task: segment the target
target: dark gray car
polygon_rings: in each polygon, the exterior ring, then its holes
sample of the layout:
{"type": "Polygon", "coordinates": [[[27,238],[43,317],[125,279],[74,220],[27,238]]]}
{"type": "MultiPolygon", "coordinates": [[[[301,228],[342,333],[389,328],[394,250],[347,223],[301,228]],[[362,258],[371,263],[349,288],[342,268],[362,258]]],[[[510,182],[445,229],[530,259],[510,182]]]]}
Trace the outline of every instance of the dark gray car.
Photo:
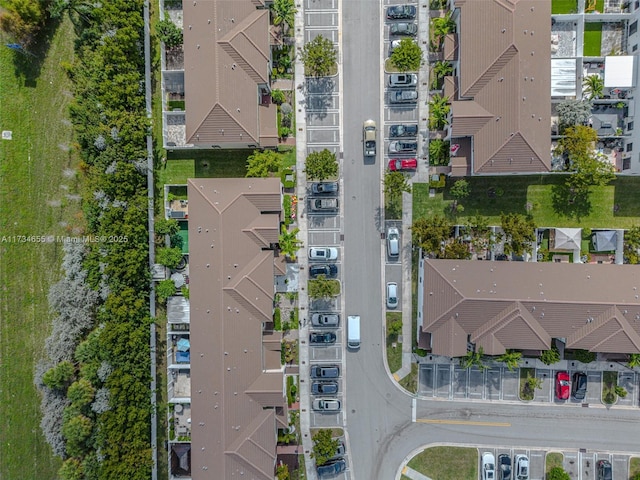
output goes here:
{"type": "Polygon", "coordinates": [[[339,386],[337,382],[333,381],[317,381],[312,383],[311,388],[311,393],[314,395],[334,395],[338,393],[339,386]]]}
{"type": "Polygon", "coordinates": [[[337,338],[334,332],[311,332],[309,336],[309,340],[310,344],[323,345],[335,344],[337,338]]]}
{"type": "Polygon", "coordinates": [[[498,456],[498,475],[499,480],[512,480],[512,471],[511,460],[509,456],[510,455],[502,454],[498,456]]]}
{"type": "Polygon", "coordinates": [[[340,369],[338,365],[313,365],[310,370],[310,374],[311,378],[318,379],[329,379],[338,378],[340,375],[340,369]]]}
{"type": "Polygon", "coordinates": [[[326,194],[328,195],[337,193],[339,188],[338,186],[338,182],[320,182],[318,183],[313,183],[311,186],[311,190],[313,194],[326,194]]]}
{"type": "Polygon", "coordinates": [[[418,124],[397,124],[395,125],[391,125],[390,130],[390,137],[413,137],[417,136],[418,132],[418,124]]]}
{"type": "Polygon", "coordinates": [[[587,387],[587,375],[582,372],[577,372],[573,374],[572,393],[574,399],[578,400],[582,400],[585,398],[587,387]]]}
{"type": "Polygon", "coordinates": [[[316,467],[317,473],[320,477],[335,475],[342,472],[346,471],[346,462],[343,458],[339,458],[329,462],[324,465],[316,467]]]}

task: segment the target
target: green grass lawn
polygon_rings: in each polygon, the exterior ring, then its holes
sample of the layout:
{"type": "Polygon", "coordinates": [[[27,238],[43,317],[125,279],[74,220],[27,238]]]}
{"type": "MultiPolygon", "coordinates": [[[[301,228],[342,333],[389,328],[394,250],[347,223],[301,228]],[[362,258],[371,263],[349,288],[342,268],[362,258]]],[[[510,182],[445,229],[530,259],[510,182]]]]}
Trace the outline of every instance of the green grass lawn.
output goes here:
{"type": "Polygon", "coordinates": [[[194,163],[194,173],[196,178],[233,178],[244,177],[246,173],[246,167],[247,157],[253,153],[253,149],[244,149],[240,150],[176,150],[167,152],[167,163],[171,160],[186,160],[194,163]]]}
{"type": "Polygon", "coordinates": [[[557,467],[563,467],[563,454],[558,452],[551,452],[546,455],[545,461],[546,463],[545,468],[545,472],[549,472],[552,468],[557,467]]]}
{"type": "Polygon", "coordinates": [[[585,22],[584,29],[584,48],[583,53],[585,57],[597,57],[601,56],[602,25],[600,22],[585,22]]]}
{"type": "Polygon", "coordinates": [[[418,365],[415,363],[411,363],[411,372],[406,376],[399,381],[399,384],[404,388],[411,393],[416,393],[418,385],[418,365]]]}
{"type": "Polygon", "coordinates": [[[633,478],[636,474],[640,473],[640,457],[634,457],[630,459],[629,476],[629,478],[633,478]]]}
{"type": "MultiPolygon", "coordinates": [[[[526,214],[528,206],[537,226],[549,227],[627,228],[640,223],[640,202],[637,202],[637,192],[640,188],[640,179],[629,177],[619,177],[608,186],[593,188],[587,204],[570,204],[564,200],[564,175],[537,175],[533,176],[474,177],[467,178],[471,189],[470,197],[461,202],[465,210],[454,219],[458,223],[463,223],[469,218],[477,214],[489,217],[491,225],[500,225],[500,213],[517,213],[526,214]],[[495,188],[496,198],[489,198],[488,191],[495,188]]],[[[448,182],[444,190],[437,192],[434,198],[429,198],[427,184],[413,184],[413,218],[450,213],[449,206],[453,200],[448,191],[454,182],[448,182]]]]}
{"type": "Polygon", "coordinates": [[[426,449],[411,459],[408,464],[409,467],[429,477],[433,480],[476,480],[478,477],[478,450],[473,448],[451,447],[432,447],[426,449]]]}
{"type": "Polygon", "coordinates": [[[566,14],[573,13],[577,11],[577,0],[552,0],[551,6],[552,14],[566,14]]]}
{"type": "MultiPolygon", "coordinates": [[[[81,188],[76,172],[78,160],[72,147],[74,139],[68,115],[72,87],[60,64],[73,61],[74,31],[70,22],[65,21],[36,45],[48,45],[47,49],[32,47],[33,56],[21,55],[5,47],[0,48],[0,123],[2,130],[12,130],[13,140],[0,140],[0,238],[16,235],[74,235],[74,227],[83,227],[78,216],[80,205],[73,195],[78,194],[81,188]]],[[[60,278],[61,243],[26,243],[0,242],[0,253],[0,381],[0,478],[8,480],[19,479],[54,479],[61,461],[53,456],[40,431],[40,399],[33,383],[34,364],[42,357],[44,341],[50,330],[50,317],[47,300],[48,286],[60,278]]],[[[10,39],[0,37],[3,44],[10,39]]]]}
{"type": "MultiPolygon", "coordinates": [[[[391,373],[394,373],[402,367],[402,343],[397,342],[397,336],[387,334],[386,339],[386,351],[389,368],[391,373]],[[393,343],[397,344],[394,349],[393,343]]],[[[388,328],[391,323],[398,320],[402,321],[402,312],[386,312],[386,324],[388,328]]]]}

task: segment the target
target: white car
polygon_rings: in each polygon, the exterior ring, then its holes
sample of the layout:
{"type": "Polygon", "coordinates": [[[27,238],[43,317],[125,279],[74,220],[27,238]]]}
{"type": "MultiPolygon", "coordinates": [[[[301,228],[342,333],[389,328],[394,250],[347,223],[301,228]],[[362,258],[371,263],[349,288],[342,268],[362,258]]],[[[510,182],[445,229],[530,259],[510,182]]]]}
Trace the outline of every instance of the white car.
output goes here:
{"type": "Polygon", "coordinates": [[[337,248],[331,247],[313,247],[309,249],[309,259],[314,260],[336,260],[338,257],[338,252],[337,248]]]}
{"type": "Polygon", "coordinates": [[[482,480],[495,480],[495,458],[493,454],[489,452],[484,452],[482,455],[482,480]]]}
{"type": "Polygon", "coordinates": [[[328,398],[320,398],[315,400],[314,399],[312,406],[313,410],[323,412],[335,412],[340,411],[341,406],[341,402],[339,400],[328,398]]]}
{"type": "Polygon", "coordinates": [[[525,455],[521,454],[515,456],[515,476],[516,480],[529,480],[529,458],[525,455]]]}
{"type": "Polygon", "coordinates": [[[398,298],[397,283],[393,282],[389,282],[386,286],[386,302],[387,308],[392,309],[397,308],[398,304],[398,298]]]}
{"type": "Polygon", "coordinates": [[[388,227],[386,238],[387,242],[387,251],[389,257],[399,257],[399,232],[398,228],[394,227],[388,227]]]}

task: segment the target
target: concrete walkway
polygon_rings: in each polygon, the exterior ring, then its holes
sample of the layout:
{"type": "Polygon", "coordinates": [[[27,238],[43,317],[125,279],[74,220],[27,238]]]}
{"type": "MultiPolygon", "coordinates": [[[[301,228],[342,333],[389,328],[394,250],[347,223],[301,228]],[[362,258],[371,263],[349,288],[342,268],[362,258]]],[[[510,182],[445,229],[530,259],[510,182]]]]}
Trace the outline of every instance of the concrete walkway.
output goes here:
{"type": "Polygon", "coordinates": [[[407,466],[403,468],[402,474],[412,479],[413,480],[432,480],[431,478],[426,476],[419,472],[407,466]]]}

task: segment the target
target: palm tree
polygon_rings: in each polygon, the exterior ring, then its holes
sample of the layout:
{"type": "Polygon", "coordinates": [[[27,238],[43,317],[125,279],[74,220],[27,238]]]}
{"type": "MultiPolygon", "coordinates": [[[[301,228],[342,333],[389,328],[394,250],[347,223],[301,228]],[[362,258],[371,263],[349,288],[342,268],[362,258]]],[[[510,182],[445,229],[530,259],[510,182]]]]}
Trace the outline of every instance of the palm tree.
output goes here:
{"type": "Polygon", "coordinates": [[[442,44],[446,35],[455,31],[456,24],[452,17],[452,12],[450,11],[443,17],[434,18],[432,22],[432,33],[433,37],[436,41],[438,50],[442,48],[442,44]]]}
{"type": "Polygon", "coordinates": [[[279,247],[281,252],[285,254],[285,257],[295,261],[297,252],[303,245],[303,242],[296,237],[299,232],[299,228],[295,228],[289,232],[286,226],[282,225],[281,229],[281,233],[279,237],[279,247]]]}
{"type": "Polygon", "coordinates": [[[448,163],[450,146],[448,141],[445,141],[441,139],[434,139],[429,142],[429,162],[431,166],[445,165],[448,163]]]}
{"type": "Polygon", "coordinates": [[[438,94],[434,94],[429,102],[429,106],[430,118],[429,117],[430,128],[436,130],[441,130],[448,122],[448,117],[450,110],[449,101],[449,97],[443,97],[438,94]]]}
{"type": "Polygon", "coordinates": [[[603,94],[604,86],[604,81],[598,74],[592,75],[586,77],[583,81],[584,92],[587,96],[589,100],[600,98],[603,94]]]}
{"type": "Polygon", "coordinates": [[[294,4],[294,0],[275,0],[271,7],[273,15],[273,25],[279,25],[283,24],[283,32],[294,26],[295,14],[297,11],[294,4]]]}
{"type": "Polygon", "coordinates": [[[443,78],[449,75],[453,72],[453,68],[450,62],[444,61],[438,61],[433,65],[432,69],[435,74],[438,78],[443,78]]]}

